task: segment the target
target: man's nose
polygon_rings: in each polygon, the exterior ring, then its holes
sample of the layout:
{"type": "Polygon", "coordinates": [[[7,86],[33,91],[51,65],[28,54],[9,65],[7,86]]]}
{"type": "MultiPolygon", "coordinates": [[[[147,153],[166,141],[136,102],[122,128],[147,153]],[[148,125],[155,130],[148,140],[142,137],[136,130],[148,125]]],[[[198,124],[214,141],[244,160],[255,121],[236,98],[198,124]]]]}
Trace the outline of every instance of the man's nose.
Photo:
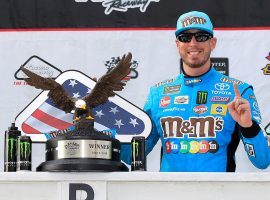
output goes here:
{"type": "Polygon", "coordinates": [[[194,35],[193,35],[191,39],[190,44],[197,43],[197,42],[194,35]]]}

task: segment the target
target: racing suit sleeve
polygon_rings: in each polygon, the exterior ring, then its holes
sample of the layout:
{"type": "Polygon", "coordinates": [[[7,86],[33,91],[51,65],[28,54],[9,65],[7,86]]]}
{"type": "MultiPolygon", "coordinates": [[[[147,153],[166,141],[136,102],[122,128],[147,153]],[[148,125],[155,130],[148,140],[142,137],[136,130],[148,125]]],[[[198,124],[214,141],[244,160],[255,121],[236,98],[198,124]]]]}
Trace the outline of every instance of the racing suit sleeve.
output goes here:
{"type": "Polygon", "coordinates": [[[151,120],[152,124],[152,129],[150,133],[150,134],[146,140],[146,154],[149,154],[152,150],[156,144],[159,139],[160,135],[159,137],[158,131],[156,126],[157,120],[155,120],[156,116],[156,114],[158,111],[159,97],[155,92],[156,92],[155,88],[152,87],[148,96],[146,103],[144,107],[144,111],[147,113],[151,120]]]}
{"type": "MultiPolygon", "coordinates": [[[[152,124],[152,129],[150,134],[146,139],[146,153],[147,155],[151,152],[153,148],[156,144],[159,138],[159,137],[156,126],[153,119],[153,113],[157,112],[157,110],[155,110],[153,103],[153,99],[157,97],[151,93],[153,93],[152,91],[153,89],[151,88],[146,102],[144,107],[144,111],[147,113],[151,120],[152,124]]],[[[131,144],[129,143],[124,143],[126,144],[121,144],[121,160],[130,165],[131,163],[131,144]]]]}
{"type": "Polygon", "coordinates": [[[240,132],[240,138],[242,139],[245,149],[250,161],[251,161],[254,166],[260,169],[264,169],[268,167],[270,163],[270,149],[268,145],[268,142],[267,137],[262,129],[260,128],[261,118],[259,107],[253,91],[253,89],[250,85],[242,94],[242,97],[247,100],[249,101],[251,110],[252,118],[253,125],[252,126],[248,128],[244,128],[237,124],[239,132],[240,132]]]}

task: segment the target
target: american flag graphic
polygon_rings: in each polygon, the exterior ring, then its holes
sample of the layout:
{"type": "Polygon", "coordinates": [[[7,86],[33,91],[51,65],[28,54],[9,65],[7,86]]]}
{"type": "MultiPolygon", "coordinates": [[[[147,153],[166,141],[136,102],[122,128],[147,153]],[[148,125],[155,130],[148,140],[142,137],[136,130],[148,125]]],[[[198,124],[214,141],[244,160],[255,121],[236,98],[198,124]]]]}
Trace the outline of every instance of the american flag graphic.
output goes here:
{"type": "MultiPolygon", "coordinates": [[[[151,122],[147,114],[119,96],[112,97],[105,103],[94,108],[92,111],[95,118],[95,128],[101,131],[110,129],[111,130],[115,130],[117,134],[116,138],[123,142],[130,142],[132,137],[135,135],[141,135],[147,137],[151,129],[151,122]]],[[[56,107],[51,99],[47,97],[47,91],[44,91],[19,114],[16,119],[16,123],[18,127],[21,127],[21,131],[31,137],[33,141],[40,142],[46,139],[42,133],[47,133],[53,131],[65,129],[73,125],[72,122],[72,114],[64,112],[56,107]]],[[[94,86],[95,82],[85,75],[77,71],[68,71],[61,74],[56,80],[58,83],[62,84],[69,95],[75,98],[81,98],[91,92],[91,90],[94,86]]]]}

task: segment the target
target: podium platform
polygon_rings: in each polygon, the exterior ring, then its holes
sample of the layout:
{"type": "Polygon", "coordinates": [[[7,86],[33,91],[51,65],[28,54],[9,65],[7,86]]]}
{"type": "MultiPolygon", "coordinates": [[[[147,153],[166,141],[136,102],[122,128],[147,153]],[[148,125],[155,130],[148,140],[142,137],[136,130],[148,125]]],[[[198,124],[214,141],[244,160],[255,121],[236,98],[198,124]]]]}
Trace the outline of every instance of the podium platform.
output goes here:
{"type": "Polygon", "coordinates": [[[171,173],[149,172],[121,172],[99,173],[90,172],[80,173],[61,173],[39,172],[2,172],[0,175],[0,200],[7,200],[79,200],[161,200],[183,199],[194,200],[207,200],[212,199],[223,200],[228,199],[233,200],[246,199],[244,200],[267,199],[270,197],[270,173],[171,173]]]}

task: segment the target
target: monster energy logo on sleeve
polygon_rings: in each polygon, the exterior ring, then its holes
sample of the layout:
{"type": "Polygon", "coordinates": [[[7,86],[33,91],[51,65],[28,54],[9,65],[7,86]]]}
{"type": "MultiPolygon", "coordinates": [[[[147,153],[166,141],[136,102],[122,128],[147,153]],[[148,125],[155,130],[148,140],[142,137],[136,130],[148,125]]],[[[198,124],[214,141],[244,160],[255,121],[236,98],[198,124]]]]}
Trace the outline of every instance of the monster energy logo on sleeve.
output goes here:
{"type": "Polygon", "coordinates": [[[206,91],[198,91],[197,93],[196,104],[206,104],[207,100],[208,92],[206,91]]]}

